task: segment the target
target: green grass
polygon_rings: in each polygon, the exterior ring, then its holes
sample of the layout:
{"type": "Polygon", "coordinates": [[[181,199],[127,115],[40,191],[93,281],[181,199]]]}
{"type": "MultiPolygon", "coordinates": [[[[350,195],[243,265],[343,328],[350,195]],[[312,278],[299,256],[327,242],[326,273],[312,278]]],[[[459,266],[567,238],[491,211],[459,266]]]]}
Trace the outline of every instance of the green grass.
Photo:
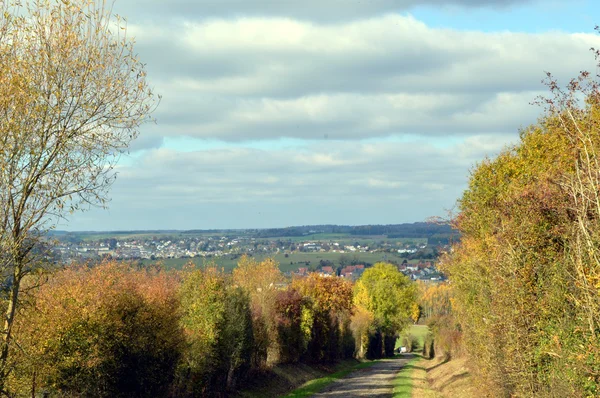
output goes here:
{"type": "Polygon", "coordinates": [[[330,261],[337,265],[342,255],[351,260],[355,259],[360,262],[373,264],[377,262],[386,261],[391,261],[402,262],[402,258],[396,254],[392,253],[374,252],[376,253],[346,253],[320,252],[310,253],[294,252],[285,257],[285,254],[281,253],[276,254],[272,257],[280,264],[280,268],[283,272],[296,270],[300,267],[313,266],[319,266],[320,260],[330,261]]]}
{"type": "MultiPolygon", "coordinates": [[[[413,385],[413,372],[416,367],[416,363],[421,359],[420,355],[410,360],[397,375],[394,381],[394,388],[393,393],[395,398],[406,398],[411,397],[413,385]]],[[[429,332],[429,328],[425,325],[412,325],[403,332],[396,342],[396,348],[402,345],[403,336],[410,335],[416,340],[416,347],[414,351],[419,351],[423,349],[424,341],[425,338],[429,332]]]]}
{"type": "Polygon", "coordinates": [[[421,358],[420,356],[416,356],[407,363],[397,375],[394,381],[393,398],[410,398],[412,393],[413,384],[413,380],[412,373],[416,366],[416,364],[421,358]]]}
{"type": "MultiPolygon", "coordinates": [[[[350,259],[356,258],[360,262],[372,264],[383,261],[394,261],[400,264],[403,260],[399,255],[392,253],[374,252],[376,253],[346,253],[316,252],[312,253],[294,252],[286,256],[282,253],[253,257],[258,261],[271,257],[280,264],[280,268],[282,272],[296,271],[299,267],[315,266],[319,266],[319,261],[324,260],[331,261],[337,265],[342,255],[350,259]]],[[[145,265],[161,262],[166,269],[180,269],[187,263],[192,262],[197,266],[201,266],[213,263],[222,268],[226,271],[230,271],[236,267],[239,258],[233,258],[230,254],[225,256],[208,258],[201,257],[191,258],[172,258],[153,260],[142,260],[145,265]]],[[[411,264],[420,260],[411,260],[411,264]]]]}
{"type": "Polygon", "coordinates": [[[412,326],[408,329],[408,333],[415,337],[417,341],[417,348],[418,350],[422,350],[425,338],[429,332],[429,328],[425,325],[410,325],[412,326]]]}
{"type": "Polygon", "coordinates": [[[294,390],[284,397],[288,398],[305,397],[310,396],[320,391],[336,380],[344,377],[353,371],[371,366],[378,361],[370,361],[368,362],[361,362],[342,369],[334,373],[324,377],[309,381],[300,387],[294,390]]]}
{"type": "Polygon", "coordinates": [[[429,332],[429,328],[425,325],[410,325],[407,329],[402,332],[400,336],[396,341],[395,348],[399,348],[403,342],[403,338],[408,335],[412,335],[415,340],[416,338],[417,346],[414,351],[418,351],[423,349],[424,340],[429,332]]]}

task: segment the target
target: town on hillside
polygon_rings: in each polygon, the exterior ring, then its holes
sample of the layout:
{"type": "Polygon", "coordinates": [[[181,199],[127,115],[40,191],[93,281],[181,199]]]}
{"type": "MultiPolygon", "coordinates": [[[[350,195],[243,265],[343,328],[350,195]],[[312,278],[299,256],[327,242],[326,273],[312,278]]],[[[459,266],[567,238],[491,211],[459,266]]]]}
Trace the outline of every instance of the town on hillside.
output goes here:
{"type": "MultiPolygon", "coordinates": [[[[179,268],[188,263],[197,265],[212,264],[231,270],[244,255],[259,259],[272,258],[278,262],[282,271],[288,276],[297,275],[302,276],[314,271],[324,276],[338,276],[354,280],[358,278],[366,268],[377,262],[385,261],[397,265],[400,271],[414,280],[435,281],[444,280],[444,276],[435,268],[435,262],[440,253],[448,248],[448,242],[441,241],[432,235],[410,233],[379,235],[359,235],[346,232],[331,233],[322,228],[301,229],[295,236],[266,236],[265,230],[217,231],[161,231],[121,233],[64,233],[53,236],[51,250],[53,261],[63,264],[75,262],[97,262],[107,258],[134,261],[144,266],[159,264],[167,268],[179,268]]],[[[272,231],[272,235],[290,235],[289,229],[272,231]]],[[[364,233],[364,228],[356,228],[364,233]]],[[[371,228],[376,232],[380,230],[371,228]]]]}

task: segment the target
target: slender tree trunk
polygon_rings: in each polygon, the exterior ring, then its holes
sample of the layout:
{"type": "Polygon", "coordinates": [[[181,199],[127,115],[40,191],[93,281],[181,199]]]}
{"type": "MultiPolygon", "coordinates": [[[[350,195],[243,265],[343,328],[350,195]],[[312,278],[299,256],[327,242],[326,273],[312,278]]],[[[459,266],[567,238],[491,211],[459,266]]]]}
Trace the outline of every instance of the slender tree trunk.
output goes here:
{"type": "Polygon", "coordinates": [[[22,273],[22,265],[19,261],[15,266],[13,274],[13,281],[8,299],[7,309],[5,315],[0,352],[0,392],[4,391],[6,378],[9,372],[8,367],[9,347],[12,336],[12,332],[20,288],[20,285],[22,273]]]}
{"type": "Polygon", "coordinates": [[[359,345],[360,343],[359,356],[361,359],[364,358],[364,341],[365,339],[364,334],[361,334],[359,338],[360,340],[359,345]]]}
{"type": "Polygon", "coordinates": [[[235,388],[235,368],[232,366],[234,365],[230,365],[227,376],[227,382],[226,380],[227,390],[229,391],[233,391],[235,388]]]}
{"type": "Polygon", "coordinates": [[[36,398],[36,378],[37,372],[38,371],[34,370],[32,379],[32,383],[31,398],[36,398]]]}

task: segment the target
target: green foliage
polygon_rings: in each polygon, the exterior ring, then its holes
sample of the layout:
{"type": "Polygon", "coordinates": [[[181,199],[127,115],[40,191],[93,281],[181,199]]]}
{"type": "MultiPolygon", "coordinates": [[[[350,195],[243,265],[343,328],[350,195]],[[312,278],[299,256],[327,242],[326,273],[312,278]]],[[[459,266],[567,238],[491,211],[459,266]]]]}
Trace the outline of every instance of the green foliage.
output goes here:
{"type": "Polygon", "coordinates": [[[413,352],[413,350],[417,349],[418,343],[416,339],[412,334],[408,333],[401,337],[402,345],[402,346],[406,348],[407,352],[413,352]]]}
{"type": "Polygon", "coordinates": [[[180,299],[182,311],[181,323],[185,331],[186,339],[185,361],[183,366],[185,370],[185,375],[189,374],[193,391],[204,391],[219,360],[216,348],[217,341],[220,331],[218,327],[224,323],[226,294],[226,278],[213,267],[201,270],[193,270],[188,273],[180,289],[180,299]]]}
{"type": "Polygon", "coordinates": [[[277,263],[270,258],[260,262],[246,256],[242,256],[233,272],[233,284],[243,289],[250,298],[254,332],[254,348],[253,361],[257,367],[263,366],[268,362],[273,363],[279,361],[279,348],[277,344],[277,330],[275,309],[277,296],[279,292],[277,287],[284,279],[277,263]]]}
{"type": "Polygon", "coordinates": [[[427,324],[431,332],[430,340],[432,345],[435,340],[436,351],[447,359],[451,357],[460,357],[463,353],[463,335],[461,325],[454,316],[452,313],[447,315],[439,315],[432,317],[430,317],[427,324]]]}
{"type": "Polygon", "coordinates": [[[186,348],[183,362],[180,366],[177,395],[183,396],[212,395],[234,389],[238,380],[244,377],[252,362],[254,340],[252,316],[249,297],[242,289],[233,287],[226,275],[213,268],[188,271],[180,290],[181,307],[183,312],[181,321],[186,335],[186,348]]]}
{"type": "Polygon", "coordinates": [[[357,290],[364,289],[368,297],[367,303],[358,303],[373,312],[377,326],[385,333],[393,334],[403,329],[409,323],[411,306],[415,302],[416,296],[416,288],[405,275],[398,271],[397,267],[391,264],[385,263],[378,263],[366,270],[357,283],[357,290]]]}
{"type": "Polygon", "coordinates": [[[250,367],[252,358],[254,340],[252,318],[249,299],[245,292],[239,288],[231,288],[228,292],[225,304],[223,322],[219,327],[220,331],[218,339],[217,348],[219,363],[216,374],[218,383],[226,386],[228,390],[234,390],[239,379],[244,377],[250,367]]]}

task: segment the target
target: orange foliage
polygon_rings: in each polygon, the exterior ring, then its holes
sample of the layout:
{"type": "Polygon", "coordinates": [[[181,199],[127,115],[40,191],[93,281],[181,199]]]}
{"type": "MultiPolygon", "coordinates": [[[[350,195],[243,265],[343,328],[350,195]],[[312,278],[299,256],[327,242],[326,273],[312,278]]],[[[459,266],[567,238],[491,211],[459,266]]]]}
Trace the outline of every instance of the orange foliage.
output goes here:
{"type": "Polygon", "coordinates": [[[451,313],[452,309],[452,296],[453,298],[452,288],[448,283],[430,284],[419,283],[419,291],[420,299],[419,303],[422,309],[421,317],[429,318],[435,316],[447,315],[451,313]]]}
{"type": "Polygon", "coordinates": [[[315,273],[311,273],[308,277],[295,279],[291,285],[302,294],[309,297],[313,300],[313,304],[317,309],[337,313],[350,313],[353,305],[353,286],[351,282],[341,278],[335,277],[325,277],[315,273]]]}
{"type": "Polygon", "coordinates": [[[35,306],[26,307],[17,324],[16,340],[22,349],[14,353],[18,363],[10,381],[10,387],[21,394],[41,387],[63,393],[100,395],[131,388],[151,394],[163,394],[170,384],[179,355],[182,336],[178,323],[177,281],[165,273],[151,273],[133,270],[126,265],[110,261],[93,268],[83,266],[65,269],[55,274],[34,293],[35,306]],[[128,369],[132,362],[140,361],[136,369],[128,369]]]}

